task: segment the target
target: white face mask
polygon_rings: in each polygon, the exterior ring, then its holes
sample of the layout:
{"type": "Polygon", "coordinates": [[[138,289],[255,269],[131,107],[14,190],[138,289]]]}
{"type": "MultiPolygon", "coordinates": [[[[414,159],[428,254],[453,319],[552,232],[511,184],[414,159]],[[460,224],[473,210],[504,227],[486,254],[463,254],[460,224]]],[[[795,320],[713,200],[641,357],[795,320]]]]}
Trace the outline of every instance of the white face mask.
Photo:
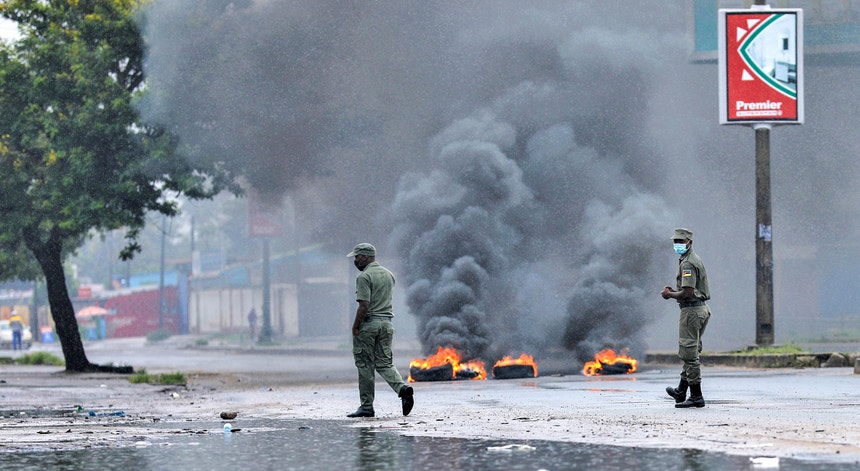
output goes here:
{"type": "Polygon", "coordinates": [[[687,252],[687,248],[686,244],[680,243],[675,243],[674,245],[674,249],[677,254],[682,255],[687,252]]]}

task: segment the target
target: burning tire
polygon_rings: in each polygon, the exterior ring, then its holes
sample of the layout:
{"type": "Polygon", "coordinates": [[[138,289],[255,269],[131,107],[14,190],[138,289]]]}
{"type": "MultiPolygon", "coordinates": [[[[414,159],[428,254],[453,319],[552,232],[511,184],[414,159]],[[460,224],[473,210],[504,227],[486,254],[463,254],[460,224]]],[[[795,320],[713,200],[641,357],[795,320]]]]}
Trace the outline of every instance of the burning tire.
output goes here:
{"type": "Polygon", "coordinates": [[[410,367],[410,375],[409,380],[418,382],[431,381],[450,381],[455,379],[454,376],[453,366],[449,363],[429,368],[410,367]]]}
{"type": "Polygon", "coordinates": [[[537,376],[534,367],[530,365],[513,364],[511,365],[494,366],[492,371],[494,379],[517,379],[535,377],[537,376]]]}
{"type": "Polygon", "coordinates": [[[638,360],[628,356],[626,350],[619,355],[613,349],[605,349],[595,354],[595,360],[586,362],[583,368],[582,373],[587,376],[611,375],[616,374],[629,374],[637,371],[638,360]]]}
{"type": "Polygon", "coordinates": [[[506,356],[495,364],[493,368],[493,376],[497,379],[516,379],[534,377],[538,376],[537,364],[532,356],[524,353],[520,357],[515,359],[510,356],[506,356]]]}
{"type": "Polygon", "coordinates": [[[471,360],[461,363],[461,354],[451,347],[439,347],[436,353],[425,359],[414,359],[410,364],[410,381],[440,381],[463,380],[481,380],[486,379],[486,371],[482,360],[471,360]]]}

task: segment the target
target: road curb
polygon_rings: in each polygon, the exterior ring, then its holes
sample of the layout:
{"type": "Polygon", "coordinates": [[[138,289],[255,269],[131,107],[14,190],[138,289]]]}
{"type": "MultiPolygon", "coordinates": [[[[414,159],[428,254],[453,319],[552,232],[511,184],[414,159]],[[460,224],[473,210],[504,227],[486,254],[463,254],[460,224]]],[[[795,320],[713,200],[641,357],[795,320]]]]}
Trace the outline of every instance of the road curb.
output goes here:
{"type": "MultiPolygon", "coordinates": [[[[749,355],[745,354],[721,353],[702,353],[700,358],[703,365],[737,367],[762,368],[807,368],[830,367],[849,367],[854,365],[855,374],[860,374],[860,360],[855,352],[851,354],[834,352],[830,353],[773,354],[749,355]]],[[[676,353],[648,353],[645,360],[646,364],[680,364],[681,362],[676,353]]]]}

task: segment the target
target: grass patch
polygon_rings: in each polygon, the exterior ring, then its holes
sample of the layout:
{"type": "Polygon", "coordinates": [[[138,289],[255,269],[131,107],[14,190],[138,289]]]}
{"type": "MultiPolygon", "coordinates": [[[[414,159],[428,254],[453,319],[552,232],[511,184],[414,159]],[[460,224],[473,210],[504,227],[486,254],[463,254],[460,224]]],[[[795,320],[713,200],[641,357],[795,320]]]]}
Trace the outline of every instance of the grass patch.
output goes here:
{"type": "Polygon", "coordinates": [[[785,345],[777,346],[755,347],[743,350],[731,352],[731,353],[749,355],[762,355],[785,354],[799,354],[810,353],[810,352],[796,345],[790,343],[785,345]]]}
{"type": "Polygon", "coordinates": [[[836,342],[851,341],[855,341],[860,338],[860,334],[857,330],[849,329],[844,330],[834,331],[829,331],[825,333],[825,338],[836,342]]]}
{"type": "Polygon", "coordinates": [[[165,340],[171,337],[171,332],[166,329],[159,329],[149,333],[146,337],[149,342],[157,342],[165,340]]]}
{"type": "Polygon", "coordinates": [[[15,361],[16,363],[26,365],[42,365],[65,366],[65,361],[62,359],[52,354],[45,352],[35,352],[20,356],[15,361]]]}
{"type": "Polygon", "coordinates": [[[157,374],[148,374],[144,368],[128,378],[129,382],[135,384],[139,384],[143,383],[148,384],[173,385],[187,385],[187,379],[184,374],[180,372],[157,374]]]}
{"type": "Polygon", "coordinates": [[[242,336],[242,334],[238,332],[216,332],[209,335],[209,338],[213,340],[228,341],[232,341],[239,340],[242,336]]]}
{"type": "Polygon", "coordinates": [[[840,343],[857,342],[860,338],[860,331],[854,330],[846,330],[842,331],[828,331],[823,333],[816,337],[803,338],[801,341],[811,343],[840,343]]]}

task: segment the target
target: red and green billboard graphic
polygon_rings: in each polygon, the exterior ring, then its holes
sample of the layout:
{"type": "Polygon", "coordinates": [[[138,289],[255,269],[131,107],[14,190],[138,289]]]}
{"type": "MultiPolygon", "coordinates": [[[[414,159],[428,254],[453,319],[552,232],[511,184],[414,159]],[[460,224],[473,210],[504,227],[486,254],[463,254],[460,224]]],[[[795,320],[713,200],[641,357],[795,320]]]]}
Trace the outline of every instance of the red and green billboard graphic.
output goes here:
{"type": "Polygon", "coordinates": [[[720,10],[720,90],[721,105],[720,120],[722,124],[767,122],[778,123],[801,123],[803,119],[802,92],[802,10],[720,10]]]}

